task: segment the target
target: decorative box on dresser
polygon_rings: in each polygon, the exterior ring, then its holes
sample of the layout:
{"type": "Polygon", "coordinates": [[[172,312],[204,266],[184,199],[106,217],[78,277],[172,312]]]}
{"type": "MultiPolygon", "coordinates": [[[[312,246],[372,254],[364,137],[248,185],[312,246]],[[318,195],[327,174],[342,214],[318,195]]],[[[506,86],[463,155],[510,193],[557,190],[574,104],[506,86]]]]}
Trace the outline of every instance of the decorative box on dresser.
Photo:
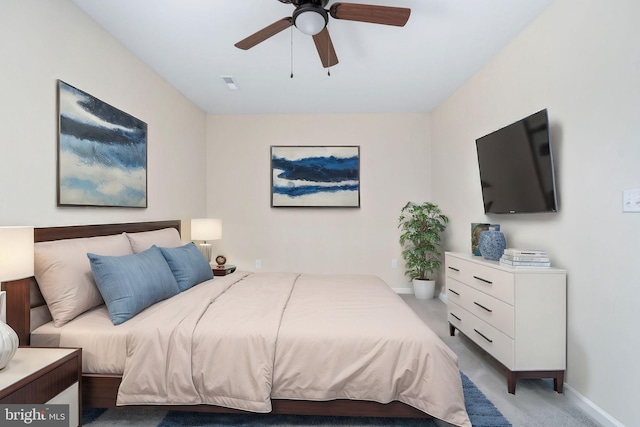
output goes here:
{"type": "Polygon", "coordinates": [[[480,257],[460,253],[446,252],[445,260],[449,332],[454,337],[456,328],[508,369],[508,392],[514,394],[517,378],[553,378],[555,391],[562,393],[566,360],[566,271],[558,268],[508,268],[495,261],[486,260],[480,257]]]}

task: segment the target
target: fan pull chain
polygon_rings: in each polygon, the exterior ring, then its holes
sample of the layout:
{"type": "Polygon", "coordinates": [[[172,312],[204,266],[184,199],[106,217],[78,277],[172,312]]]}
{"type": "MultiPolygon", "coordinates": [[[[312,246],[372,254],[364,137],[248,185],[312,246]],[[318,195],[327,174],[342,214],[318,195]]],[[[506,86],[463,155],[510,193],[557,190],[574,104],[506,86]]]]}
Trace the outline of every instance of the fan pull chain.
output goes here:
{"type": "MultiPolygon", "coordinates": [[[[331,43],[327,43],[327,50],[328,68],[328,75],[329,77],[331,76],[330,69],[331,71],[331,66],[330,49],[331,43]]],[[[329,23],[327,22],[326,26],[326,30],[329,31],[329,23]]]]}
{"type": "Polygon", "coordinates": [[[291,71],[290,78],[292,78],[294,77],[293,70],[293,26],[291,26],[291,33],[290,31],[291,37],[291,71]]]}

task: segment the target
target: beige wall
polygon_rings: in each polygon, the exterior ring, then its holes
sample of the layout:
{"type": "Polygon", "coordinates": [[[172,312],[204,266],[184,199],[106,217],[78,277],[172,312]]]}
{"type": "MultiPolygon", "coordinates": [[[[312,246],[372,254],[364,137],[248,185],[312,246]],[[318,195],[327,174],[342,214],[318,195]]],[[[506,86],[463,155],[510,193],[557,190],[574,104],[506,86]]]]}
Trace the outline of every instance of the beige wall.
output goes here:
{"type": "Polygon", "coordinates": [[[430,116],[426,114],[400,114],[396,115],[278,115],[208,116],[208,215],[223,219],[223,239],[216,243],[216,251],[224,252],[230,262],[244,269],[255,270],[255,259],[262,260],[262,271],[278,271],[352,273],[369,273],[379,275],[395,288],[406,288],[410,285],[405,277],[398,239],[397,221],[401,207],[409,200],[420,201],[430,200],[430,116]],[[270,145],[359,145],[361,160],[361,209],[270,208],[270,145]],[[398,267],[392,270],[390,261],[398,259],[398,267]]]}
{"type": "Polygon", "coordinates": [[[181,218],[205,215],[205,147],[206,117],[203,113],[109,35],[69,0],[3,0],[0,9],[0,152],[0,225],[57,225],[181,218]],[[57,79],[62,80],[146,122],[148,127],[148,209],[82,208],[56,208],[57,79]]]}
{"type": "Polygon", "coordinates": [[[453,217],[447,240],[449,250],[468,251],[470,222],[496,222],[501,224],[509,246],[547,249],[551,254],[553,265],[568,269],[568,347],[567,394],[601,410],[602,421],[615,425],[640,426],[636,385],[640,382],[637,358],[640,353],[640,334],[636,326],[640,288],[637,270],[640,236],[640,214],[622,213],[622,189],[640,188],[640,130],[638,126],[640,110],[640,55],[637,19],[640,14],[640,3],[634,0],[595,1],[559,0],[455,94],[433,113],[433,197],[453,217]],[[559,214],[485,216],[483,212],[474,139],[543,108],[548,108],[552,129],[560,208],[559,214]]]}

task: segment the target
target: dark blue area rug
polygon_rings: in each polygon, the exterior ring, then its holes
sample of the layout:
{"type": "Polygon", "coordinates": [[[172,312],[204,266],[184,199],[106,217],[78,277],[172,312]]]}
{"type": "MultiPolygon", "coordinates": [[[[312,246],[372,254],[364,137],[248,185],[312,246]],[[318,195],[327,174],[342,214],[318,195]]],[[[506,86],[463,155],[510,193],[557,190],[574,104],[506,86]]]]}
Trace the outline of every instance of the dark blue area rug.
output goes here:
{"type": "MultiPolygon", "coordinates": [[[[297,416],[293,415],[245,414],[222,414],[174,411],[169,411],[157,427],[243,427],[248,426],[263,427],[309,426],[350,426],[373,427],[377,426],[392,427],[396,426],[409,427],[437,427],[436,421],[431,419],[382,418],[362,417],[297,416]]],[[[466,409],[473,427],[511,427],[511,425],[493,404],[477,387],[467,376],[461,373],[466,409]]],[[[91,425],[107,410],[88,408],[83,410],[83,425],[91,425]]]]}

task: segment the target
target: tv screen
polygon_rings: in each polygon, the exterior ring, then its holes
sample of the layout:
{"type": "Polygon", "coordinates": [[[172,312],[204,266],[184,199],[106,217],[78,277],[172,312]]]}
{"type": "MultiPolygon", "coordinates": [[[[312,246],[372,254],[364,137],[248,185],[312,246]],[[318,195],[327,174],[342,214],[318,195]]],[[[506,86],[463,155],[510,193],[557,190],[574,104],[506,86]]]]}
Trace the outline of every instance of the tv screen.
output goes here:
{"type": "Polygon", "coordinates": [[[557,212],[557,204],[553,160],[549,134],[549,126],[547,110],[545,109],[480,138],[476,142],[482,192],[485,213],[520,213],[557,212]]]}

